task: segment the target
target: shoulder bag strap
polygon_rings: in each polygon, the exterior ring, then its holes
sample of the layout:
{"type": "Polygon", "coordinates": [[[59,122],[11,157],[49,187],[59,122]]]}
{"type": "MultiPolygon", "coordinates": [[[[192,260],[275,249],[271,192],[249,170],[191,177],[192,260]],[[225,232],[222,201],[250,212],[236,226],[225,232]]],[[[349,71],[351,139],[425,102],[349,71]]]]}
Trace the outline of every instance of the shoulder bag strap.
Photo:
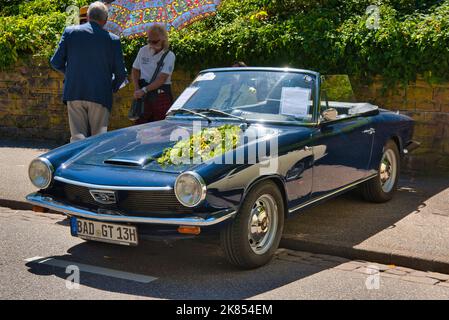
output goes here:
{"type": "Polygon", "coordinates": [[[156,69],[154,73],[150,82],[151,83],[155,80],[161,69],[164,63],[165,58],[168,54],[170,51],[171,50],[167,50],[162,56],[158,62],[157,65],[156,69]]]}

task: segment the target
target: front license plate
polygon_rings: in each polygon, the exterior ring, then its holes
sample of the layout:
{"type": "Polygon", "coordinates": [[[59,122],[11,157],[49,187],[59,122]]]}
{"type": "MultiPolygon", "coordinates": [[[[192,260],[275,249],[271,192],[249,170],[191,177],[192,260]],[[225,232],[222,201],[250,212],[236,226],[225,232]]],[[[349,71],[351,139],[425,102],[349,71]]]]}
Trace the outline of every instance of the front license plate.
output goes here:
{"type": "Polygon", "coordinates": [[[71,235],[85,239],[110,243],[124,245],[137,245],[138,241],[137,228],[133,226],[116,224],[82,219],[74,217],[71,217],[71,235]]]}

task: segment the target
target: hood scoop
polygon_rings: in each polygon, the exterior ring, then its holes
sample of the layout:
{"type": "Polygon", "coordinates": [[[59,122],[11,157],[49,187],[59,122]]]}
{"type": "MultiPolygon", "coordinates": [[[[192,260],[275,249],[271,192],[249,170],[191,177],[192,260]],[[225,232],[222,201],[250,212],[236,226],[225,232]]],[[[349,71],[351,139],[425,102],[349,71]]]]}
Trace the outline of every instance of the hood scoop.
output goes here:
{"type": "Polygon", "coordinates": [[[149,158],[133,159],[122,158],[109,158],[111,159],[107,159],[103,162],[106,164],[122,166],[133,167],[143,167],[147,164],[153,159],[149,158]]]}

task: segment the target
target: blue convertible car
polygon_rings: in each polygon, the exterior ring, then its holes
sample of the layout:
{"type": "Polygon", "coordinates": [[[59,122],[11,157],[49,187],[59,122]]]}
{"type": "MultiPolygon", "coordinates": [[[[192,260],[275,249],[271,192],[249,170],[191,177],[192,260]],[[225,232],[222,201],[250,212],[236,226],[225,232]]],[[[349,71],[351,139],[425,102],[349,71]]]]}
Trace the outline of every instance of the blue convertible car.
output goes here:
{"type": "Polygon", "coordinates": [[[165,120],[113,131],[55,149],[32,161],[29,168],[30,180],[40,190],[26,197],[34,205],[62,212],[70,217],[72,235],[84,239],[136,246],[143,235],[197,235],[209,232],[219,232],[223,249],[230,262],[242,268],[253,268],[266,264],[273,256],[279,244],[286,218],[310,206],[356,187],[367,201],[384,202],[391,199],[396,189],[400,170],[400,158],[419,145],[412,141],[413,122],[409,117],[381,109],[371,104],[329,101],[322,87],[322,79],[319,73],[307,70],[267,68],[227,68],[204,70],[174,103],[165,120]]]}

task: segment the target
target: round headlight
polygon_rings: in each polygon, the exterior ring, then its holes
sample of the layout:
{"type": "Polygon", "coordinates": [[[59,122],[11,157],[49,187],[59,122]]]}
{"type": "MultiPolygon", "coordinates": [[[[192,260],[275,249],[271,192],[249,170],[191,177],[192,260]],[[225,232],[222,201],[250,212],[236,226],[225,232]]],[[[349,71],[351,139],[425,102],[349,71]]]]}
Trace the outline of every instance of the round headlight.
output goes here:
{"type": "Polygon", "coordinates": [[[33,160],[30,164],[29,169],[29,177],[34,186],[40,189],[46,189],[50,184],[52,180],[53,171],[54,171],[53,167],[49,160],[45,158],[38,158],[33,160]]]}
{"type": "Polygon", "coordinates": [[[179,176],[176,180],[175,185],[175,194],[179,202],[183,205],[187,207],[194,207],[204,200],[206,196],[206,186],[201,176],[194,172],[185,172],[179,176]]]}

